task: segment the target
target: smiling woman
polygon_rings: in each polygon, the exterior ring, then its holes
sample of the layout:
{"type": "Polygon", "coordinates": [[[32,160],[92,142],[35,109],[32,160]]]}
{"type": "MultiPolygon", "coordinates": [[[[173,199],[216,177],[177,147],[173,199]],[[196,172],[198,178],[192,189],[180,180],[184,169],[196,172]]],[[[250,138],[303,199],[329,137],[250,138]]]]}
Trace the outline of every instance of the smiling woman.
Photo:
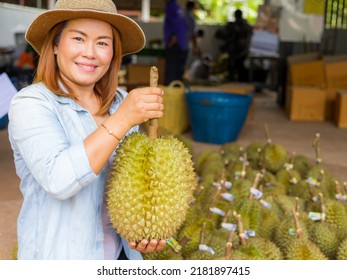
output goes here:
{"type": "Polygon", "coordinates": [[[143,240],[137,243],[131,242],[120,237],[111,225],[105,200],[106,186],[109,176],[111,163],[116,155],[114,151],[123,137],[138,130],[140,124],[149,119],[161,117],[163,113],[163,90],[157,87],[136,88],[128,93],[118,88],[117,76],[120,66],[122,55],[140,51],[145,46],[145,38],[142,29],[131,19],[118,13],[115,4],[110,0],[58,0],[54,8],[39,15],[28,28],[26,35],[27,40],[40,56],[35,79],[32,85],[22,89],[12,100],[9,112],[9,137],[14,154],[15,167],[20,180],[20,187],[23,197],[23,203],[18,220],[18,259],[142,259],[141,253],[151,252],[160,250],[165,246],[166,240],[143,240]]]}

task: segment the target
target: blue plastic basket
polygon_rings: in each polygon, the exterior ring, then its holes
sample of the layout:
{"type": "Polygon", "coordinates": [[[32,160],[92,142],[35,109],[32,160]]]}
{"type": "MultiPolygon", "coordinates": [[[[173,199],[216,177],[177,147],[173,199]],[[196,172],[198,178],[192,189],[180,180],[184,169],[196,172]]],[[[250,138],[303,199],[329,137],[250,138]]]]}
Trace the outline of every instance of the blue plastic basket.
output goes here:
{"type": "Polygon", "coordinates": [[[193,91],[186,94],[189,115],[191,123],[192,134],[194,141],[216,144],[224,144],[224,143],[236,141],[245,122],[253,96],[252,94],[243,95],[223,92],[203,92],[193,91]]]}
{"type": "Polygon", "coordinates": [[[8,124],[8,116],[7,114],[1,118],[0,119],[0,129],[4,129],[7,128],[8,124]]]}

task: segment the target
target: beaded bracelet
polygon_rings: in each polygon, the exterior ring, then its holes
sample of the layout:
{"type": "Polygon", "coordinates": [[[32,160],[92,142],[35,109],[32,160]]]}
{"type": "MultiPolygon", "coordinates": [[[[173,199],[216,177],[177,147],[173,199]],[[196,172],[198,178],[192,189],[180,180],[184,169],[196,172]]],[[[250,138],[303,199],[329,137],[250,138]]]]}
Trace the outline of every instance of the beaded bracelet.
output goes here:
{"type": "Polygon", "coordinates": [[[122,140],[114,134],[112,130],[109,130],[102,122],[101,126],[105,128],[108,133],[120,142],[122,140]]]}

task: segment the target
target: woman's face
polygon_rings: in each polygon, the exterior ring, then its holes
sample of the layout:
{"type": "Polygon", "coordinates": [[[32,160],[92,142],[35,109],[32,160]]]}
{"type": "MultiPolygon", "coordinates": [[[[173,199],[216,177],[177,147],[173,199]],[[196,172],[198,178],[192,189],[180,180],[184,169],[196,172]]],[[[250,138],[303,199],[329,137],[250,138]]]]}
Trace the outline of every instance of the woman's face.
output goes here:
{"type": "Polygon", "coordinates": [[[94,86],[97,81],[101,79],[108,70],[113,57],[113,37],[111,25],[103,21],[92,19],[76,19],[68,21],[62,32],[58,45],[53,48],[56,55],[58,65],[61,77],[66,84],[71,87],[78,86],[86,87],[90,86],[94,86]]]}

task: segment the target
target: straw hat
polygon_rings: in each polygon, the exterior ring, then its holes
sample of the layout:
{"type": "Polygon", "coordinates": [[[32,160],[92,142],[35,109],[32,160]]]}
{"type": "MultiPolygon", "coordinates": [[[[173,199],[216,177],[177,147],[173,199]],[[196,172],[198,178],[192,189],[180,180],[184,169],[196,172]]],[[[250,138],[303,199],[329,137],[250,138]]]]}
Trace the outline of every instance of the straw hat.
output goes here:
{"type": "Polygon", "coordinates": [[[88,18],[100,20],[107,22],[114,26],[120,33],[122,49],[123,55],[135,53],[141,50],[145,44],[145,36],[140,26],[133,20],[126,16],[119,14],[115,5],[112,0],[58,0],[52,10],[48,10],[37,17],[30,25],[26,33],[26,39],[32,46],[39,55],[46,36],[55,25],[63,21],[79,18],[88,18]]]}

